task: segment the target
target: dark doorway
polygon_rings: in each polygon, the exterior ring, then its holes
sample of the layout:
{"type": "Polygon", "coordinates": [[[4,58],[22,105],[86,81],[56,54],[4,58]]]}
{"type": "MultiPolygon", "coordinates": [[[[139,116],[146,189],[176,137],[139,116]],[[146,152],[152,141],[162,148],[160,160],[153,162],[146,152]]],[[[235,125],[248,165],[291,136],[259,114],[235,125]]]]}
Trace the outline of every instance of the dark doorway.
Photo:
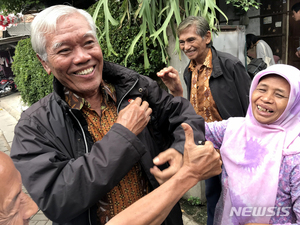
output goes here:
{"type": "Polygon", "coordinates": [[[281,62],[285,63],[287,58],[285,49],[286,44],[286,5],[288,5],[281,0],[265,0],[261,2],[262,4],[260,8],[261,18],[260,35],[261,39],[262,39],[268,43],[272,50],[274,55],[278,56],[281,60],[281,62]]]}
{"type": "MultiPolygon", "coordinates": [[[[300,58],[298,58],[295,54],[297,47],[299,47],[300,45],[300,21],[298,21],[296,22],[292,17],[293,14],[292,13],[291,9],[288,9],[289,11],[289,27],[288,52],[288,64],[291,65],[292,65],[300,69],[300,58]]],[[[290,8],[295,4],[295,3],[300,2],[300,0],[290,0],[290,8]]]]}

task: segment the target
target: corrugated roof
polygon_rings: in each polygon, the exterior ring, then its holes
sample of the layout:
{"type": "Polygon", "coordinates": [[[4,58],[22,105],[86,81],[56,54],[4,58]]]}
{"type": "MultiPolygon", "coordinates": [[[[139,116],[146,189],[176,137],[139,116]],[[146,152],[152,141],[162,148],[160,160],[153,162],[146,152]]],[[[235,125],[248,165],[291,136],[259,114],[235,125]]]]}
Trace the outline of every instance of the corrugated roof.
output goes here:
{"type": "Polygon", "coordinates": [[[3,45],[16,43],[21,40],[29,37],[29,35],[18,35],[20,36],[16,36],[4,38],[0,38],[0,45],[3,45]]]}

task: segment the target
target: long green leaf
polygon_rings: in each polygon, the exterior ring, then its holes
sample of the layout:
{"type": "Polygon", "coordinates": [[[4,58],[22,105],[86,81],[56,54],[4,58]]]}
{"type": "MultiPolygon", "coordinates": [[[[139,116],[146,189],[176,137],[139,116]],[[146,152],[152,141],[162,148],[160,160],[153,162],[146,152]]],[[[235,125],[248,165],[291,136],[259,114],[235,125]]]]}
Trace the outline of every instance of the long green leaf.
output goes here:
{"type": "MultiPolygon", "coordinates": [[[[173,15],[173,11],[174,13],[172,6],[167,17],[165,20],[165,21],[161,27],[161,28],[151,35],[150,36],[151,38],[152,36],[154,41],[155,41],[163,30],[166,30],[169,23],[173,15]]],[[[167,46],[168,44],[168,39],[166,35],[164,35],[164,41],[167,46]]]]}
{"type": "Polygon", "coordinates": [[[143,34],[143,41],[144,57],[144,66],[147,70],[150,66],[150,65],[147,52],[146,37],[146,22],[147,21],[143,22],[142,26],[143,34]]]}
{"type": "Polygon", "coordinates": [[[143,30],[141,29],[137,35],[132,42],[132,43],[125,58],[125,68],[127,65],[127,60],[129,56],[133,54],[134,50],[134,48],[137,42],[141,37],[143,34],[143,30]]]}

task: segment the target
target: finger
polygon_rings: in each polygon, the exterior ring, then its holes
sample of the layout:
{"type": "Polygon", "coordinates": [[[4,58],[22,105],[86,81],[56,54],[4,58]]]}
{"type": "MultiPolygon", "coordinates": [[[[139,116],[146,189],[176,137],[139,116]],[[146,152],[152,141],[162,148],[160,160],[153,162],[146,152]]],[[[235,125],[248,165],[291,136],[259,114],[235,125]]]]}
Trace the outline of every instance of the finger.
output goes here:
{"type": "Polygon", "coordinates": [[[141,105],[141,108],[145,110],[143,111],[147,111],[148,107],[149,107],[149,103],[147,101],[143,101],[141,105]]]}
{"type": "Polygon", "coordinates": [[[168,73],[168,74],[170,78],[176,78],[177,76],[175,73],[171,72],[168,73]]]}
{"type": "Polygon", "coordinates": [[[168,67],[166,67],[162,69],[158,72],[157,73],[157,74],[162,75],[167,71],[168,67]]]}
{"type": "Polygon", "coordinates": [[[153,166],[153,168],[150,168],[150,173],[154,175],[156,177],[157,174],[161,173],[161,171],[157,166],[153,166]]]}
{"type": "Polygon", "coordinates": [[[194,136],[192,128],[186,123],[182,123],[181,126],[183,127],[185,134],[185,139],[186,137],[185,144],[189,144],[193,145],[194,144],[195,146],[194,137],[194,136]]]}
{"type": "Polygon", "coordinates": [[[149,108],[147,109],[145,114],[147,115],[145,116],[149,116],[149,118],[152,112],[152,110],[153,109],[149,108]]]}
{"type": "Polygon", "coordinates": [[[131,102],[140,106],[142,102],[142,99],[139,97],[136,98],[136,99],[131,102]]]}
{"type": "Polygon", "coordinates": [[[157,156],[153,159],[153,163],[156,165],[161,165],[169,161],[172,157],[169,153],[168,151],[163,151],[165,152],[162,152],[157,156]]]}
{"type": "Polygon", "coordinates": [[[154,166],[153,168],[150,168],[150,172],[155,178],[158,182],[160,185],[162,182],[160,178],[162,172],[161,171],[158,167],[154,166]]]}
{"type": "Polygon", "coordinates": [[[172,177],[176,172],[177,171],[172,168],[170,168],[170,167],[161,171],[160,169],[155,166],[154,167],[150,169],[150,172],[154,175],[156,179],[160,184],[172,177]]]}
{"type": "Polygon", "coordinates": [[[164,181],[165,181],[171,178],[177,171],[177,170],[172,167],[169,167],[157,173],[156,178],[157,176],[157,179],[164,181]]]}

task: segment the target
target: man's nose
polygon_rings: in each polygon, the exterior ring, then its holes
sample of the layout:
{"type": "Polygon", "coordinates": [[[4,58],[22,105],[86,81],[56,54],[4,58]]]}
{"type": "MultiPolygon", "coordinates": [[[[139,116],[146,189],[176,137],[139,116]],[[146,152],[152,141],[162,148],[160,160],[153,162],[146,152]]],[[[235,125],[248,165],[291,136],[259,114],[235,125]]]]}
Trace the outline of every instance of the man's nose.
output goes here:
{"type": "Polygon", "coordinates": [[[73,60],[74,64],[86,63],[87,62],[91,59],[91,56],[87,50],[83,48],[77,48],[74,53],[75,55],[73,60]]]}

